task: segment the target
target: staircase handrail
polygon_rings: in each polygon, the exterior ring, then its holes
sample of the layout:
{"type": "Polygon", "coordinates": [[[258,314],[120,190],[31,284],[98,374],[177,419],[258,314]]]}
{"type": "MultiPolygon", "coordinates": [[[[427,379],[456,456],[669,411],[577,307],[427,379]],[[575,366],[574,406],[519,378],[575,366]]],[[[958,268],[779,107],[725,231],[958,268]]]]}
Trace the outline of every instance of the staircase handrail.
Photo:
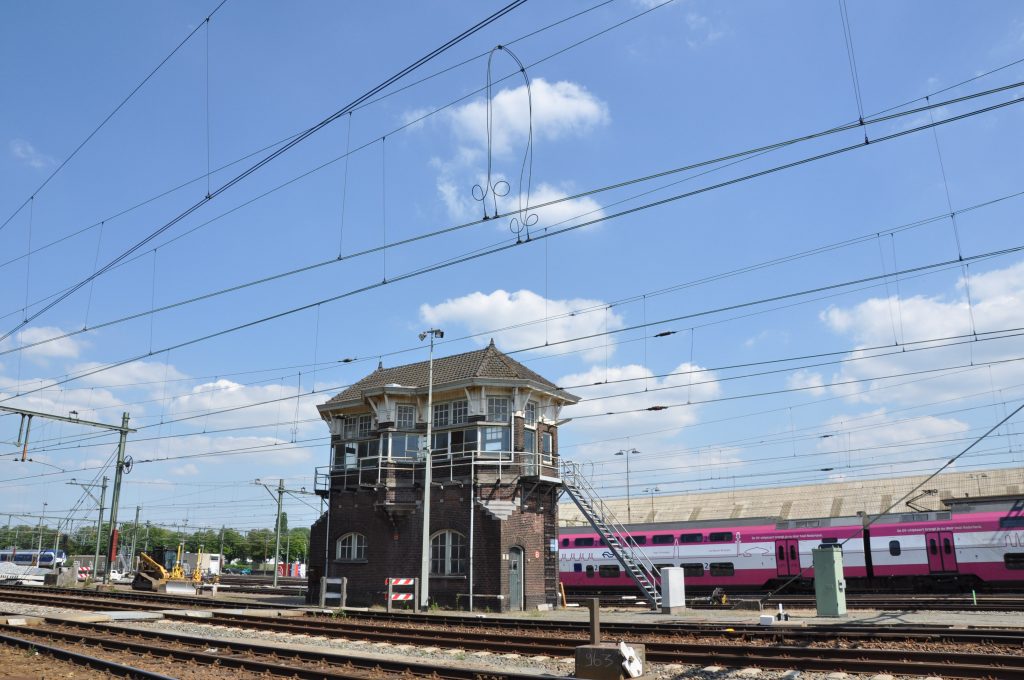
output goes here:
{"type": "MultiPolygon", "coordinates": [[[[585,496],[587,501],[600,515],[602,520],[612,534],[618,541],[622,551],[628,553],[633,562],[644,572],[651,585],[655,586],[655,579],[660,577],[659,571],[642,549],[631,540],[631,536],[623,524],[619,521],[610,508],[598,494],[582,471],[582,465],[576,462],[562,459],[561,463],[562,467],[562,479],[567,481],[585,496]]],[[[593,527],[600,533],[597,526],[593,527]]]]}

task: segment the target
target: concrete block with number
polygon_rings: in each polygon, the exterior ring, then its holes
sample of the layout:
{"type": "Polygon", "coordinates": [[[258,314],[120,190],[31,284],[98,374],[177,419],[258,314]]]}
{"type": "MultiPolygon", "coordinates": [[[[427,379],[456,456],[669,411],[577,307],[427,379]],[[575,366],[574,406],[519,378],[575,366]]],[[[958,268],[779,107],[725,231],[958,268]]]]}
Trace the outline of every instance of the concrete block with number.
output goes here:
{"type": "MultiPolygon", "coordinates": [[[[590,680],[627,680],[628,678],[622,666],[623,659],[617,643],[610,642],[593,645],[584,645],[576,647],[575,658],[575,677],[590,680]]],[[[645,647],[641,644],[628,644],[634,651],[646,670],[645,647]]]]}

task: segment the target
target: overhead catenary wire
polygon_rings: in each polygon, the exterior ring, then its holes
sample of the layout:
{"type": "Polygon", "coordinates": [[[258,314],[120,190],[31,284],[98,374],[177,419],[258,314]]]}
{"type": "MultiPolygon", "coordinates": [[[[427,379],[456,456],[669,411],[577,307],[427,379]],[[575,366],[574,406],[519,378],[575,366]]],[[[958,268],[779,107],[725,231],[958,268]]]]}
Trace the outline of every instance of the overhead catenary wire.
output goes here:
{"type": "Polygon", "coordinates": [[[222,0],[206,17],[205,22],[198,23],[194,29],[157,64],[115,107],[75,148],[42,182],[15,210],[0,226],[0,232],[23,210],[25,206],[41,192],[49,183],[90,141],[134,96],[198,31],[207,22],[223,7],[227,0],[222,0]]]}
{"type": "Polygon", "coordinates": [[[388,88],[393,83],[398,81],[444,52],[463,41],[522,5],[527,0],[514,0],[386,79],[341,108],[297,135],[233,177],[122,252],[97,271],[81,280],[33,313],[20,323],[0,336],[0,343],[18,330],[51,309],[96,278],[169,229],[200,209],[212,200],[230,189],[305,140],[345,115],[356,106],[388,88]]]}
{"type": "MultiPolygon", "coordinates": [[[[611,220],[683,199],[817,161],[868,146],[859,143],[842,147],[708,186],[652,202],[538,235],[529,240],[507,243],[467,256],[451,258],[438,264],[430,265],[395,276],[387,281],[372,283],[310,303],[295,307],[172,345],[153,352],[145,353],[91,370],[76,377],[63,380],[59,384],[114,368],[161,352],[175,350],[269,322],[324,304],[367,292],[371,290],[477,259],[509,250],[515,247],[566,234],[591,225],[611,220]]],[[[872,141],[872,145],[882,143],[937,126],[947,124],[992,111],[1024,101],[1019,99],[993,105],[939,121],[892,133],[872,141]]],[[[0,401],[4,401],[39,390],[29,390],[0,401]]],[[[1021,248],[998,251],[993,254],[1008,254],[1021,248]]],[[[907,272],[917,271],[921,268],[910,268],[907,272]]]]}

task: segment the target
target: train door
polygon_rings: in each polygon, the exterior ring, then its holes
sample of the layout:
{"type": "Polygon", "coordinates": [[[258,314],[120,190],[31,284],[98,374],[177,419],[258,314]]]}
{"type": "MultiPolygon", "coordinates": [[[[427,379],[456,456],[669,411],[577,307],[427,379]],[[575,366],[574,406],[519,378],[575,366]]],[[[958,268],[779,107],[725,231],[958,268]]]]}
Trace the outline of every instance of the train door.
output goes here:
{"type": "Polygon", "coordinates": [[[926,548],[930,573],[943,572],[954,572],[958,570],[958,566],[956,558],[953,532],[943,531],[945,532],[927,532],[926,537],[926,548]]]}
{"type": "Polygon", "coordinates": [[[800,570],[799,553],[799,548],[798,541],[793,539],[776,540],[776,550],[777,576],[793,576],[798,574],[800,570]]]}

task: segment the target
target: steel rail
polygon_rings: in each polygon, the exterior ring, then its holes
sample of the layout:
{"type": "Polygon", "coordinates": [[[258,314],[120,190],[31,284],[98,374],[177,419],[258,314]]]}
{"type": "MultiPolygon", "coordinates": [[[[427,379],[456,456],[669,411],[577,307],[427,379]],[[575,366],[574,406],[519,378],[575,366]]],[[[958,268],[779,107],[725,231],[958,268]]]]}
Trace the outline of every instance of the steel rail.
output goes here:
{"type": "MultiPolygon", "coordinates": [[[[138,653],[151,654],[174,659],[231,667],[259,673],[266,672],[284,676],[311,680],[336,679],[367,680],[367,672],[459,680],[479,680],[483,677],[496,680],[537,680],[536,674],[495,671],[453,667],[411,661],[353,656],[334,653],[326,655],[324,649],[311,650],[283,648],[270,642],[255,642],[239,640],[227,640],[161,631],[125,628],[118,625],[63,621],[56,625],[79,629],[92,628],[104,634],[95,636],[49,628],[32,628],[31,632],[39,635],[138,653]],[[238,654],[252,654],[274,657],[274,662],[188,649],[173,649],[152,644],[154,640],[172,644],[208,649],[213,645],[238,654]],[[316,664],[317,667],[290,666],[275,662],[285,657],[316,664]],[[117,640],[110,636],[122,636],[133,640],[117,640]],[[324,663],[332,667],[325,670],[324,663]]],[[[547,676],[552,680],[558,680],[558,676],[547,676]]]]}
{"type": "MultiPolygon", "coordinates": [[[[171,604],[181,606],[187,606],[262,609],[283,609],[294,608],[294,605],[280,605],[262,602],[221,600],[183,595],[171,595],[134,591],[130,592],[118,591],[88,591],[76,588],[65,588],[0,585],[0,600],[4,599],[10,594],[19,594],[27,597],[78,598],[87,597],[99,600],[112,600],[138,603],[140,609],[152,604],[171,604]]],[[[155,608],[167,609],[166,605],[155,608]]]]}
{"type": "MultiPolygon", "coordinates": [[[[1002,654],[892,649],[813,647],[788,645],[766,646],[761,640],[746,644],[674,643],[645,641],[648,662],[705,664],[710,663],[731,666],[759,666],[768,668],[819,671],[892,672],[909,675],[936,675],[959,678],[996,677],[1007,680],[1024,680],[1024,661],[1019,654],[1002,654]]],[[[528,655],[567,656],[586,640],[568,640],[561,638],[515,640],[505,633],[488,634],[477,632],[396,630],[393,626],[387,630],[360,630],[358,626],[334,626],[316,627],[254,617],[216,616],[203,623],[237,626],[241,618],[247,626],[284,632],[365,639],[397,644],[431,645],[446,648],[498,651],[528,655]]]]}
{"type": "Polygon", "coordinates": [[[141,680],[176,680],[173,677],[99,658],[21,638],[0,633],[0,643],[16,646],[25,649],[33,649],[59,659],[92,668],[101,670],[115,676],[131,678],[141,680]]]}
{"type": "MultiPolygon", "coordinates": [[[[819,630],[817,626],[810,628],[718,625],[717,629],[672,627],[656,624],[626,625],[602,625],[603,630],[613,636],[645,639],[644,636],[677,637],[722,637],[734,640],[757,639],[767,641],[795,640],[800,642],[833,641],[838,638],[861,641],[912,642],[937,642],[951,644],[974,644],[987,643],[1018,647],[1024,646],[1024,630],[971,630],[955,629],[936,631],[931,629],[895,630],[855,629],[819,630]]],[[[394,641],[397,634],[395,624],[363,624],[335,621],[324,617],[275,619],[253,616],[219,614],[203,620],[204,624],[249,627],[285,632],[340,637],[359,637],[394,641]]],[[[409,642],[423,641],[422,636],[433,634],[444,640],[459,642],[464,634],[470,636],[472,641],[506,642],[510,640],[510,632],[455,631],[450,628],[399,629],[410,632],[409,642]]],[[[544,632],[578,636],[573,639],[562,639],[566,644],[586,642],[587,632],[583,627],[549,627],[544,632]]],[[[672,643],[654,642],[649,645],[663,645],[672,643]]],[[[418,622],[429,627],[429,620],[418,622]]]]}

